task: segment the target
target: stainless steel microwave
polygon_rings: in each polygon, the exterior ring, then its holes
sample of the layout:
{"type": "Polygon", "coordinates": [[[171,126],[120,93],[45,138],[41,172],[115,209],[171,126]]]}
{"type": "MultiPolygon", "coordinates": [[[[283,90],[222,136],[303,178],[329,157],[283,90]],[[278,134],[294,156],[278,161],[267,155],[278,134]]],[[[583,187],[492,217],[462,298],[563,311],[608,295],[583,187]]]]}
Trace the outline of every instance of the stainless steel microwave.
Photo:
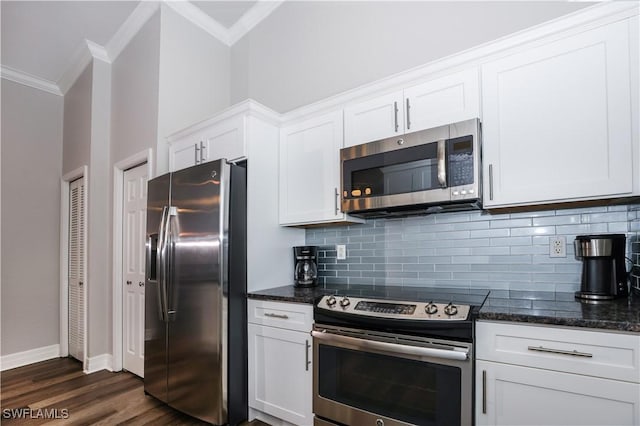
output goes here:
{"type": "Polygon", "coordinates": [[[478,118],[460,122],[341,149],[341,207],[344,212],[361,217],[375,217],[404,216],[414,214],[425,214],[443,211],[481,209],[481,125],[478,118]]]}

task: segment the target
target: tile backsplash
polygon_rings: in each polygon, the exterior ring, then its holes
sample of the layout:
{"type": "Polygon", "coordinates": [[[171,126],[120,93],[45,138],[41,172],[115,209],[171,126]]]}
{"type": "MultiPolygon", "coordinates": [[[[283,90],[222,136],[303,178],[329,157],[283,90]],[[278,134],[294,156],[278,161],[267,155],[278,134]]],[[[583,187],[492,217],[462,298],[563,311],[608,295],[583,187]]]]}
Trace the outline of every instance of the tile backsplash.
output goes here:
{"type": "Polygon", "coordinates": [[[310,228],[306,230],[306,244],[319,246],[319,284],[375,285],[472,287],[487,287],[496,289],[574,292],[580,288],[581,262],[575,258],[573,244],[576,234],[624,233],[628,235],[627,247],[631,236],[637,234],[640,221],[635,220],[640,213],[636,204],[613,206],[498,214],[479,211],[418,216],[396,219],[377,219],[361,224],[337,227],[310,228]],[[566,242],[566,257],[550,257],[550,239],[557,236],[564,237],[566,242]],[[346,244],[348,258],[337,261],[335,244],[346,244]]]}

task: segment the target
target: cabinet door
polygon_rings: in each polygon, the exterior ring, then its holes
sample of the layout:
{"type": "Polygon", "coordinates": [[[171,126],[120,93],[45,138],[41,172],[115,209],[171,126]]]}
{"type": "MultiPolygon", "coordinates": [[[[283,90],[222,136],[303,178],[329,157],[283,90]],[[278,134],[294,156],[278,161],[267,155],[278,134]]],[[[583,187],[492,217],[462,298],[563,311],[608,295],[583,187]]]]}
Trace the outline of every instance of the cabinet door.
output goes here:
{"type": "Polygon", "coordinates": [[[207,145],[207,150],[203,151],[202,160],[203,162],[216,160],[222,158],[232,161],[246,157],[246,151],[245,124],[246,116],[238,116],[220,123],[204,131],[204,139],[207,145]]]}
{"type": "Polygon", "coordinates": [[[637,425],[640,420],[640,385],[632,383],[511,365],[484,361],[476,361],[476,424],[483,425],[637,425]]]}
{"type": "Polygon", "coordinates": [[[195,135],[180,141],[172,142],[169,149],[169,170],[174,171],[179,170],[199,164],[201,156],[201,151],[204,146],[204,140],[197,135],[195,135]]]}
{"type": "Polygon", "coordinates": [[[472,68],[404,89],[405,105],[405,132],[407,133],[480,117],[479,104],[479,77],[477,68],[472,68]]]}
{"type": "Polygon", "coordinates": [[[349,106],[344,109],[344,130],[345,140],[344,146],[347,147],[382,139],[396,135],[400,135],[404,133],[404,112],[403,91],[397,91],[386,95],[382,96],[354,105],[349,106]]]}
{"type": "Polygon", "coordinates": [[[524,205],[560,201],[604,198],[628,194],[632,192],[632,159],[628,23],[622,21],[529,49],[485,64],[482,68],[483,102],[483,153],[484,159],[484,206],[524,205]]]}
{"type": "Polygon", "coordinates": [[[292,331],[278,328],[248,324],[249,376],[249,406],[256,409],[296,425],[309,425],[313,424],[312,403],[312,397],[311,338],[308,332],[292,331]]]}
{"type": "Polygon", "coordinates": [[[285,225],[296,224],[330,222],[345,219],[339,208],[339,157],[343,139],[342,111],[336,111],[281,130],[280,149],[280,223],[285,225]]]}

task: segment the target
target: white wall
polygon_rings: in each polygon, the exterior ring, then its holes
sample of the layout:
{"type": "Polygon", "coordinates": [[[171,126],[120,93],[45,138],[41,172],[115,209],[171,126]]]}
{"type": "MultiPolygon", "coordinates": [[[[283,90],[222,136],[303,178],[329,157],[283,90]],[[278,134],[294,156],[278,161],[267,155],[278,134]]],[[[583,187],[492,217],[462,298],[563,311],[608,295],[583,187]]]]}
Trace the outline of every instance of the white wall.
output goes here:
{"type": "Polygon", "coordinates": [[[91,123],[91,93],[93,66],[89,64],[64,96],[63,154],[62,163],[62,167],[63,175],[83,166],[89,165],[90,155],[91,123]]]}
{"type": "Polygon", "coordinates": [[[215,113],[229,106],[230,94],[230,51],[228,47],[163,4],[161,10],[160,68],[159,85],[157,174],[168,172],[168,156],[166,140],[167,136],[192,124],[210,117],[215,113]]]}
{"type": "Polygon", "coordinates": [[[148,148],[155,148],[157,139],[159,74],[160,14],[156,13],[143,27],[116,59],[112,65],[111,146],[111,164],[116,163],[148,148]]]}
{"type": "Polygon", "coordinates": [[[407,2],[374,1],[358,2],[293,1],[284,3],[231,48],[231,102],[235,103],[249,97],[279,112],[285,112],[399,72],[406,70],[501,37],[589,5],[589,3],[520,1],[514,2],[437,2],[429,1],[407,2]]]}
{"type": "Polygon", "coordinates": [[[87,283],[86,287],[87,297],[88,356],[92,357],[110,352],[111,338],[111,239],[111,204],[110,187],[111,179],[110,154],[111,67],[109,63],[94,59],[93,64],[91,111],[91,139],[88,188],[87,283]]]}
{"type": "Polygon", "coordinates": [[[1,168],[2,241],[1,334],[0,354],[4,355],[59,344],[59,283],[60,181],[62,170],[62,131],[63,97],[1,79],[1,137],[2,141],[1,168]]]}

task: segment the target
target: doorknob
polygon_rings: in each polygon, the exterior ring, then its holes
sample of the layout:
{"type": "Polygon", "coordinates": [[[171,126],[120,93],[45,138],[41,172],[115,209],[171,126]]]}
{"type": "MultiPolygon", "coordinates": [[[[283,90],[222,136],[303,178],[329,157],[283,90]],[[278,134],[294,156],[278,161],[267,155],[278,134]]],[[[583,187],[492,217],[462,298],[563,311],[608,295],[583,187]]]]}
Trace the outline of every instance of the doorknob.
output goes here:
{"type": "Polygon", "coordinates": [[[132,281],[128,280],[126,282],[127,285],[131,285],[132,283],[132,281]]]}
{"type": "Polygon", "coordinates": [[[142,287],[144,287],[144,282],[139,282],[139,286],[142,287]]]}

